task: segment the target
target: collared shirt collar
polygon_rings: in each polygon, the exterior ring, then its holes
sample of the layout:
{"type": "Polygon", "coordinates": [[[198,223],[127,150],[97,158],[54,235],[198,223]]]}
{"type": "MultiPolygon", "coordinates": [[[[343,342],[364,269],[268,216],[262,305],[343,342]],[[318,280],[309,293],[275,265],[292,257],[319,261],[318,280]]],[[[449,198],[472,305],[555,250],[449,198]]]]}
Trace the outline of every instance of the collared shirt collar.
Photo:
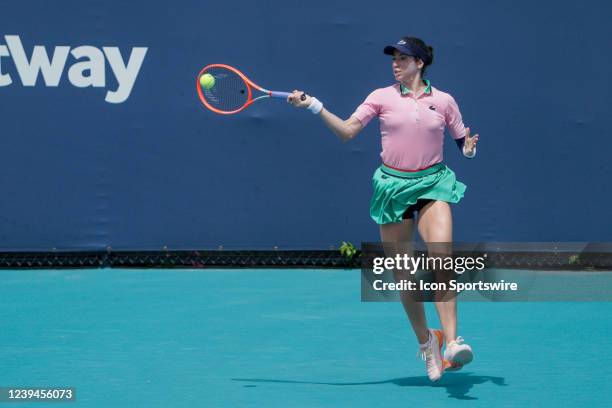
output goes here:
{"type": "MultiPolygon", "coordinates": [[[[400,91],[402,96],[407,95],[411,92],[412,92],[410,88],[401,83],[400,84],[400,91]]],[[[425,82],[426,88],[423,94],[431,94],[431,85],[429,80],[425,79],[423,79],[424,84],[425,82]]]]}

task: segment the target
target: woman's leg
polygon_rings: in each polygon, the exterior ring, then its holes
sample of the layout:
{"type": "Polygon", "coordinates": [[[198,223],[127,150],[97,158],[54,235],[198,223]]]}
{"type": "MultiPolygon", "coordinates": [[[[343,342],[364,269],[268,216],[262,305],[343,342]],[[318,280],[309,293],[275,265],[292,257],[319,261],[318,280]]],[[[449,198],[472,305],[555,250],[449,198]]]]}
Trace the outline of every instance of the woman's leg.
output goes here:
{"type": "MultiPolygon", "coordinates": [[[[419,233],[422,239],[428,246],[428,256],[431,257],[437,256],[444,257],[451,255],[452,232],[452,216],[450,206],[447,202],[441,201],[432,201],[419,211],[417,225],[419,233]]],[[[443,330],[446,342],[448,343],[456,339],[457,323],[457,319],[456,296],[441,292],[435,294],[438,300],[435,304],[443,330]],[[441,301],[443,297],[445,301],[441,301]]],[[[447,282],[454,277],[454,271],[435,270],[436,281],[441,282],[447,282]]]]}
{"type": "MultiPolygon", "coordinates": [[[[385,243],[397,243],[394,249],[395,253],[386,253],[386,257],[392,257],[396,254],[405,254],[412,255],[413,227],[414,223],[412,219],[405,219],[400,223],[384,224],[380,225],[380,229],[381,241],[385,243]]],[[[415,301],[413,295],[407,291],[400,291],[400,299],[414,331],[419,343],[427,343],[429,335],[423,303],[415,301]]],[[[394,270],[394,277],[396,282],[411,279],[410,272],[394,270]]]]}

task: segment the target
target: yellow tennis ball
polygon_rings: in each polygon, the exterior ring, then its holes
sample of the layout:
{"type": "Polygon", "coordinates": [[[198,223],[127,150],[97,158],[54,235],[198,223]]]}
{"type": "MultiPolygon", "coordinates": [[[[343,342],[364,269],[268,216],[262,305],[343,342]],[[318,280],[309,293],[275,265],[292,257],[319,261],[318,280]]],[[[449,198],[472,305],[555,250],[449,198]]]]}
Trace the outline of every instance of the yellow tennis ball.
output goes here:
{"type": "Polygon", "coordinates": [[[215,81],[214,77],[210,74],[205,74],[200,77],[200,82],[201,86],[205,89],[210,89],[215,85],[215,81]]]}

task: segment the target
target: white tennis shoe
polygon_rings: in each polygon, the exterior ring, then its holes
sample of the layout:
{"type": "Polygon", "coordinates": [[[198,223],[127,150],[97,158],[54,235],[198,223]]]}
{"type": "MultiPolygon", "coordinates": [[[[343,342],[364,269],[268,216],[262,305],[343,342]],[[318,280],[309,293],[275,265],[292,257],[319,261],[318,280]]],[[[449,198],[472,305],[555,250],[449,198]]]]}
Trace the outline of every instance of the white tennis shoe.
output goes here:
{"type": "Polygon", "coordinates": [[[473,353],[471,348],[468,344],[464,344],[464,340],[460,335],[457,339],[447,343],[444,355],[444,366],[446,371],[458,371],[465,365],[469,363],[473,360],[473,353]]]}
{"type": "Polygon", "coordinates": [[[420,344],[418,353],[425,362],[427,371],[428,378],[432,381],[438,381],[442,376],[444,370],[441,352],[443,341],[443,336],[441,330],[433,330],[429,329],[429,340],[424,344],[420,344]]]}

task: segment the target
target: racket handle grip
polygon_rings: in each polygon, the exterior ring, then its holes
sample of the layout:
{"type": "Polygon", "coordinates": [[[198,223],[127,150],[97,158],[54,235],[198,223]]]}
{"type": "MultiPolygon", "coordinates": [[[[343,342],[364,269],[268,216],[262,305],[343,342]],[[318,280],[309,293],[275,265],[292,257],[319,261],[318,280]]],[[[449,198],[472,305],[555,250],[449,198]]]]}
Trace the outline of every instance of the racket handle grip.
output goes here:
{"type": "Polygon", "coordinates": [[[287,99],[290,94],[291,96],[291,93],[285,92],[274,91],[270,91],[270,96],[274,98],[278,98],[287,99]]]}

